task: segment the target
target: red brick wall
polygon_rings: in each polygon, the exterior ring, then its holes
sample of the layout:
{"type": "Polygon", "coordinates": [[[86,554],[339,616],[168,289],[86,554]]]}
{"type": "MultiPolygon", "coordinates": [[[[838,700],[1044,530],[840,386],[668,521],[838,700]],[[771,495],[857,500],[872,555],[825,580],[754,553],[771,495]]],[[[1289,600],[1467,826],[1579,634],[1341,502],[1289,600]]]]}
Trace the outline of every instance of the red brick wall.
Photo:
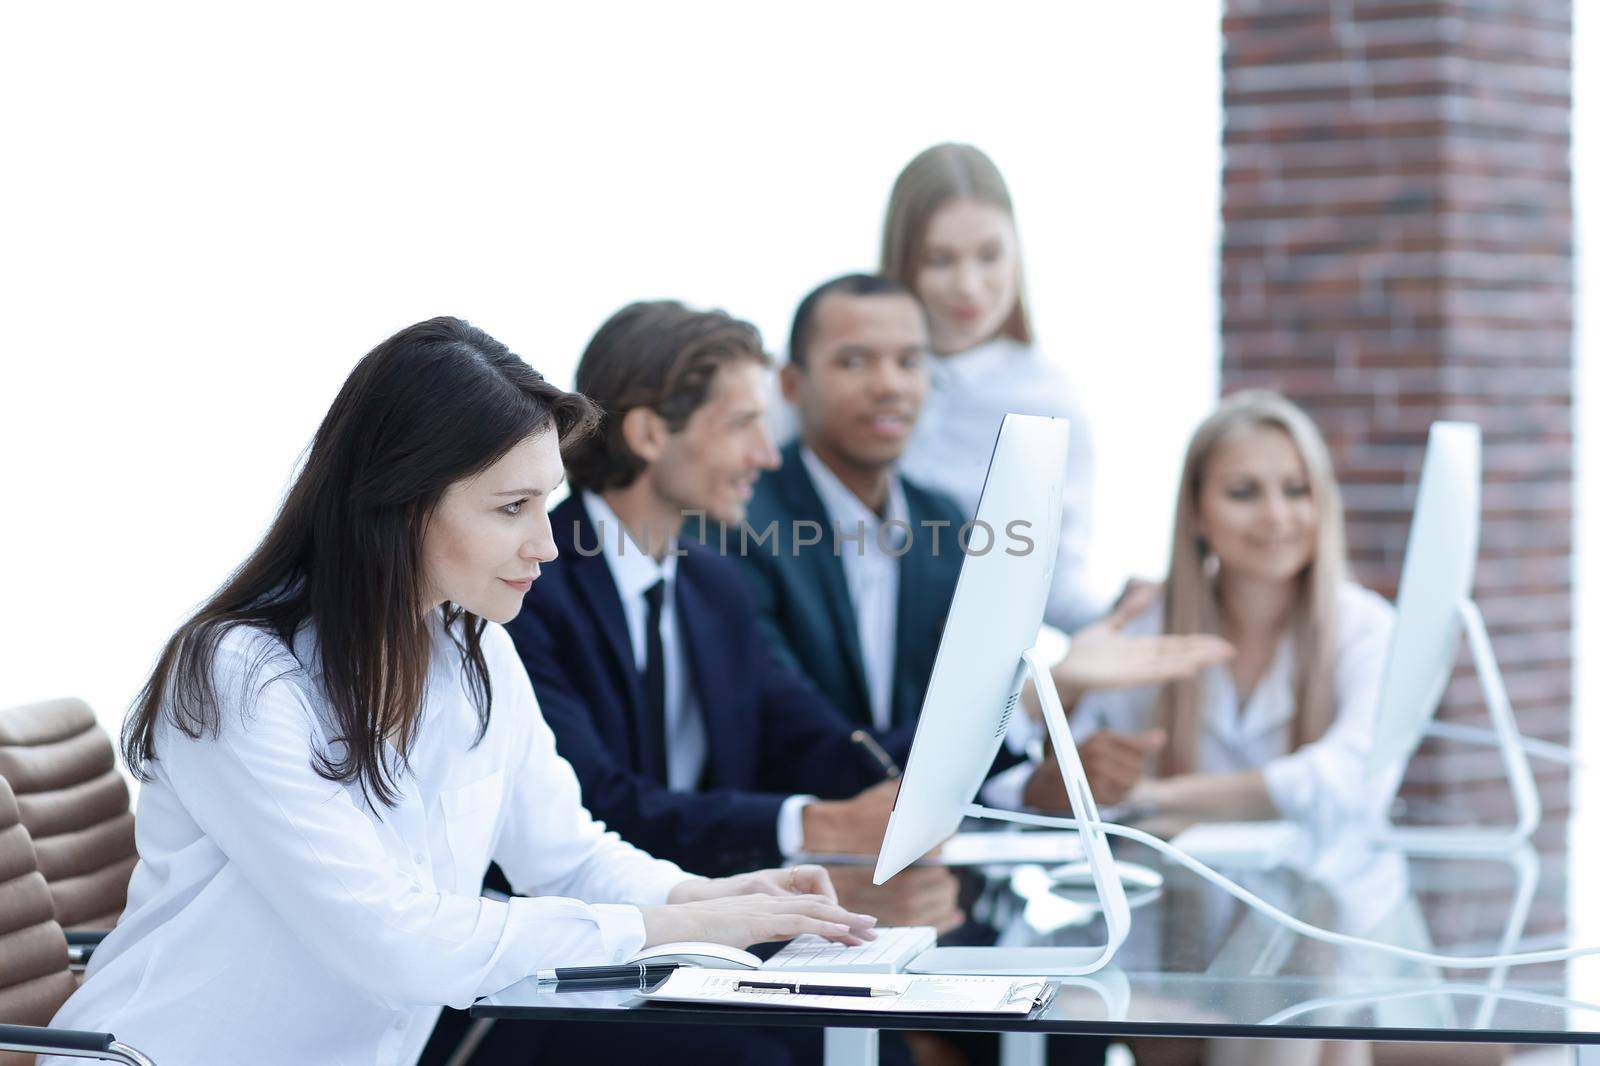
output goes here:
{"type": "MultiPolygon", "coordinates": [[[[1346,492],[1353,566],[1359,580],[1393,596],[1428,423],[1439,418],[1475,420],[1484,431],[1484,513],[1476,591],[1524,733],[1565,740],[1571,715],[1573,444],[1570,0],[1229,0],[1225,16],[1222,284],[1223,391],[1258,385],[1275,386],[1309,409],[1327,434],[1346,492]]],[[[1429,743],[1408,775],[1406,793],[1504,812],[1505,794],[1494,753],[1429,743]]],[[[1482,714],[1476,684],[1459,676],[1447,699],[1449,718],[1472,719],[1482,714]]],[[[1548,763],[1535,763],[1549,812],[1568,806],[1567,775],[1548,763]]]]}

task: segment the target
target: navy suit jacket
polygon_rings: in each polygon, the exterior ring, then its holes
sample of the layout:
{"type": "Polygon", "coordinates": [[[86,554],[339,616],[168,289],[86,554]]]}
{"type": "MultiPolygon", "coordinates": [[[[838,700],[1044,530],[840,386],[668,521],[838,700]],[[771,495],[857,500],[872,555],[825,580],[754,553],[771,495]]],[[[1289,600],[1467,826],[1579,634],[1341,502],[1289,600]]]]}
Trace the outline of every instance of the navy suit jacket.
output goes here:
{"type": "MultiPolygon", "coordinates": [[[[833,516],[826,510],[801,457],[798,442],[783,448],[781,468],[765,473],[756,485],[746,521],[754,535],[776,522],[776,551],[764,545],[737,556],[755,596],[764,629],[779,654],[814,682],[828,700],[857,724],[872,726],[871,704],[854,609],[848,591],[843,564],[833,548],[833,516]],[[815,522],[823,531],[821,543],[796,548],[795,535],[799,522],[815,522]]],[[[901,479],[911,531],[906,553],[900,557],[891,717],[894,729],[914,722],[921,708],[962,564],[957,534],[966,518],[954,501],[901,479]]],[[[845,541],[839,550],[858,551],[853,542],[845,541]]]]}
{"type": "MultiPolygon", "coordinates": [[[[548,565],[525,598],[521,614],[507,626],[531,679],[543,714],[554,732],[559,753],[575,767],[587,809],[631,843],[700,875],[716,876],[778,863],[776,827],[780,806],[793,793],[844,799],[883,779],[880,766],[849,736],[855,727],[805,680],[773,653],[757,620],[754,602],[736,564],[704,546],[683,541],[674,584],[676,610],[693,690],[705,722],[708,753],[699,791],[673,792],[650,777],[642,750],[645,695],[633,654],[620,596],[586,511],[576,493],[550,513],[559,557],[548,565]]],[[[896,759],[909,751],[911,728],[879,738],[896,759]]]]}

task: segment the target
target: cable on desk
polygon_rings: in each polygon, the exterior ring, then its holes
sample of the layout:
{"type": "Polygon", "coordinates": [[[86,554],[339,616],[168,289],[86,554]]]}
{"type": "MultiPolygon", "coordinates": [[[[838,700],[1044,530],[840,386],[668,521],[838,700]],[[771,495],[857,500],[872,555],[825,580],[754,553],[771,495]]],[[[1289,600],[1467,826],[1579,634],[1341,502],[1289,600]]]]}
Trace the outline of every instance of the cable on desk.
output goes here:
{"type": "Polygon", "coordinates": [[[1397,957],[1451,969],[1486,969],[1503,966],[1556,962],[1600,954],[1600,946],[1544,950],[1492,956],[1452,956],[1403,947],[1324,929],[1296,918],[1229,879],[1165,840],[1138,829],[1109,822],[1080,823],[1079,819],[1001,810],[975,805],[970,811],[985,818],[1050,827],[1096,831],[1134,841],[1169,857],[1246,905],[1307,938],[1335,945],[1370,949],[1397,957]]]}
{"type": "Polygon", "coordinates": [[[1363,1006],[1394,1002],[1405,999],[1428,998],[1441,995],[1464,995],[1504,1000],[1559,1009],[1600,1012],[1600,1004],[1577,1000],[1552,994],[1450,982],[1442,982],[1425,988],[1397,989],[1386,992],[1366,992],[1327,996],[1305,1001],[1283,1009],[1256,1024],[1264,1026],[1284,1025],[1292,1018],[1319,1010],[1350,1006],[1363,1006]]]}

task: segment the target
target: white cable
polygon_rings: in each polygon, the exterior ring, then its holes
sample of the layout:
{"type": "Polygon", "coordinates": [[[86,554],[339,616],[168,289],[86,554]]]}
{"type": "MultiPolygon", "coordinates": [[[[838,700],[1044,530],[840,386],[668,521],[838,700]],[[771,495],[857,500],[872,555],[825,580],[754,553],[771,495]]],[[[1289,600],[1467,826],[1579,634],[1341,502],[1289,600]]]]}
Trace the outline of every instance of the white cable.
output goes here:
{"type": "Polygon", "coordinates": [[[1320,928],[1291,915],[1232,881],[1168,842],[1147,832],[1114,823],[1098,822],[1083,825],[1076,819],[1001,810],[974,805],[971,812],[987,818],[1055,828],[1067,828],[1101,832],[1131,840],[1166,855],[1243,903],[1300,935],[1334,945],[1371,949],[1398,957],[1451,969],[1485,969],[1503,966],[1563,961],[1600,954],[1600,946],[1546,950],[1494,956],[1449,956],[1384,943],[1320,928]]]}
{"type": "MultiPolygon", "coordinates": [[[[1427,735],[1482,746],[1500,746],[1500,739],[1493,729],[1453,722],[1433,721],[1427,726],[1427,735]]],[[[1581,770],[1587,769],[1585,762],[1565,746],[1541,739],[1521,736],[1520,742],[1524,750],[1529,756],[1563,764],[1581,770]]]]}
{"type": "Polygon", "coordinates": [[[1365,992],[1331,996],[1308,1000],[1284,1009],[1255,1024],[1262,1026],[1279,1026],[1300,1015],[1324,1009],[1395,1002],[1403,999],[1426,998],[1441,995],[1470,995],[1562,1009],[1600,1012],[1600,1005],[1551,994],[1448,982],[1441,983],[1423,988],[1394,990],[1387,992],[1365,992]]]}

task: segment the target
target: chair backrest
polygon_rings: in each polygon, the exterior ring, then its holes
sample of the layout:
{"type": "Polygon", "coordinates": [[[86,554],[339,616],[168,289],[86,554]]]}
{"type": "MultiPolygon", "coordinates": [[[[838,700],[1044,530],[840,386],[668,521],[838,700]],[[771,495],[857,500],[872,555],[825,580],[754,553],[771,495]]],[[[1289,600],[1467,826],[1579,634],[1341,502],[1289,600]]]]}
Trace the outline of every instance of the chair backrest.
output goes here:
{"type": "Polygon", "coordinates": [[[61,699],[0,709],[0,777],[9,782],[21,820],[33,842],[38,868],[50,890],[57,922],[67,929],[112,929],[125,906],[128,882],[137,858],[128,788],[117,769],[114,745],[85,702],[75,699],[61,699]]]}
{"type": "MultiPolygon", "coordinates": [[[[33,845],[21,821],[17,803],[5,780],[0,777],[0,1024],[46,1025],[77,984],[69,968],[67,943],[61,926],[54,920],[51,895],[43,877],[37,870],[33,845]]],[[[0,1063],[17,1060],[0,1053],[0,1063]]]]}

